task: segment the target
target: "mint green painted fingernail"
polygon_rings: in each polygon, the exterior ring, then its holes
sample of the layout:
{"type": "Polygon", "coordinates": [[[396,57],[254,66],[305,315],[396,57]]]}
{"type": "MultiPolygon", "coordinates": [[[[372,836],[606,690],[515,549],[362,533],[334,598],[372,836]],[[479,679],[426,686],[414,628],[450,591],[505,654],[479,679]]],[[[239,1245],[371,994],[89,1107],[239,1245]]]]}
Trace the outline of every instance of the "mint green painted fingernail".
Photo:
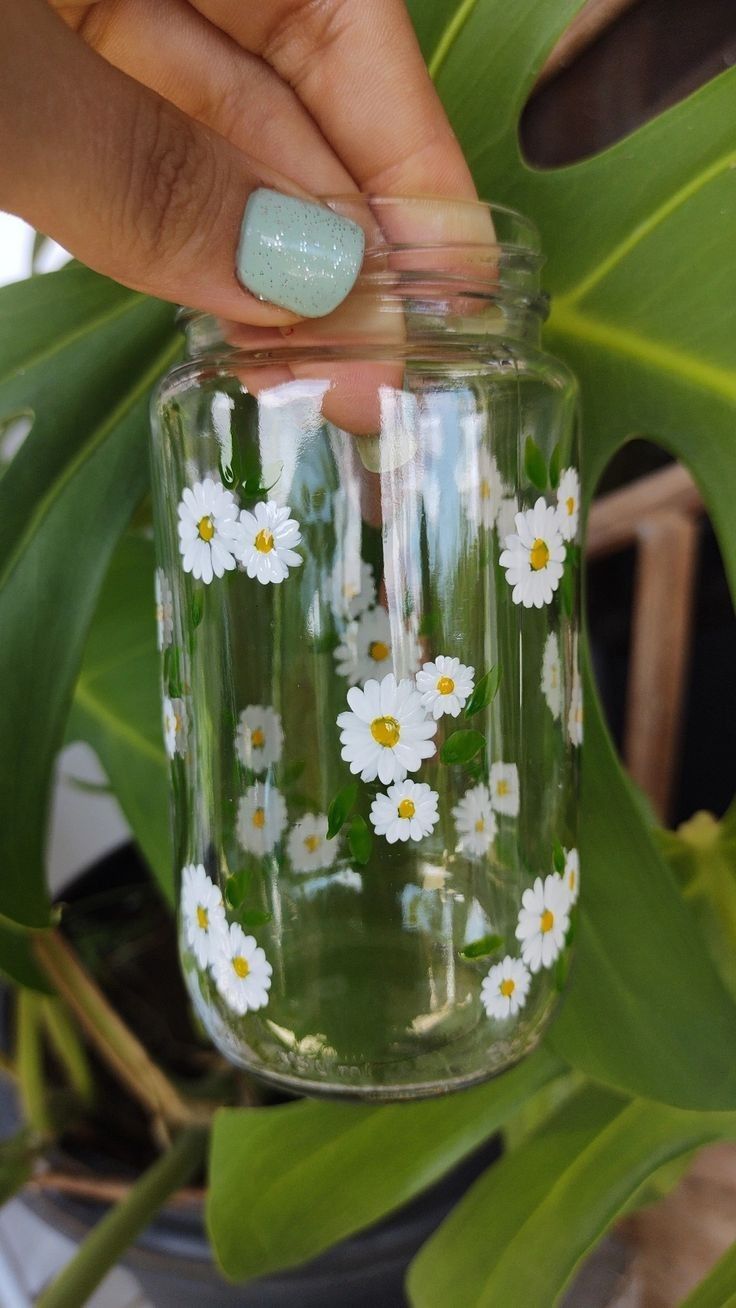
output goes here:
{"type": "Polygon", "coordinates": [[[236,272],[241,284],[257,297],[306,317],[319,317],[327,314],[339,305],[353,287],[359,272],[364,252],[364,232],[358,224],[317,203],[306,201],[266,188],[259,188],[251,194],[246,205],[238,244],[236,272]]]}

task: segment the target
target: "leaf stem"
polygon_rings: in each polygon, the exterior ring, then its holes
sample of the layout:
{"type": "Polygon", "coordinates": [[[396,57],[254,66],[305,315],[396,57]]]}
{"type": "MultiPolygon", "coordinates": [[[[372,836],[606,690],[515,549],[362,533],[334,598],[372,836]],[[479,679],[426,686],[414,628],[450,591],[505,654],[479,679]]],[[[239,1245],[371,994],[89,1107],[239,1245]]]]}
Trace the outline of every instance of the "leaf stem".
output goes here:
{"type": "Polygon", "coordinates": [[[71,1260],[37,1300],[37,1308],[82,1308],[89,1300],[94,1290],[128,1247],[149,1223],[172,1193],[180,1189],[199,1169],[204,1159],[208,1133],[200,1128],[190,1128],[179,1135],[167,1152],[144,1173],[125,1198],[102,1218],[71,1260]]]}
{"type": "Polygon", "coordinates": [[[52,929],[36,934],[34,944],[37,958],[98,1052],[126,1088],[148,1111],[171,1127],[179,1127],[209,1120],[209,1110],[188,1105],[160,1068],[153,1062],[144,1047],[111,1006],[93,979],[83,967],[71,947],[58,931],[52,929]]]}
{"type": "Polygon", "coordinates": [[[53,1050],[64,1068],[69,1082],[80,1102],[87,1107],[91,1106],[95,1097],[95,1088],[93,1075],[83,1043],[63,1001],[57,997],[44,997],[42,1001],[42,1009],[44,1021],[53,1050]]]}
{"type": "Polygon", "coordinates": [[[17,1001],[16,1061],[21,1101],[25,1120],[38,1136],[47,1138],[53,1135],[53,1129],[46,1102],[46,1091],[43,1064],[42,1013],[40,996],[29,990],[19,990],[17,1001]]]}

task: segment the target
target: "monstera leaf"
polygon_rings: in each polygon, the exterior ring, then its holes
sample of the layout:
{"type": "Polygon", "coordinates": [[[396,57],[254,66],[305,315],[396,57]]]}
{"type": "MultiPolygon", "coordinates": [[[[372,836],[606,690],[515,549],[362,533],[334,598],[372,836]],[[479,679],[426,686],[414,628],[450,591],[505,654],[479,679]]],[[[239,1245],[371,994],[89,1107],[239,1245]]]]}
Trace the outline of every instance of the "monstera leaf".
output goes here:
{"type": "Polygon", "coordinates": [[[122,542],[113,557],[92,624],[74,694],[67,735],[70,740],[83,739],[94,748],[143,853],[165,895],[173,901],[173,863],[168,818],[168,768],[162,741],[158,676],[158,657],[154,637],[152,584],[153,550],[151,541],[130,535],[122,542]]]}
{"type": "Polygon", "coordinates": [[[30,926],[45,926],[50,918],[44,871],[46,816],[51,769],[62,739],[86,634],[113,548],[147,485],[147,403],[152,384],[173,358],[172,308],[131,293],[76,265],[4,290],[0,296],[0,421],[22,412],[33,414],[33,427],[0,482],[0,685],[0,737],[3,747],[0,823],[0,915],[30,926]]]}

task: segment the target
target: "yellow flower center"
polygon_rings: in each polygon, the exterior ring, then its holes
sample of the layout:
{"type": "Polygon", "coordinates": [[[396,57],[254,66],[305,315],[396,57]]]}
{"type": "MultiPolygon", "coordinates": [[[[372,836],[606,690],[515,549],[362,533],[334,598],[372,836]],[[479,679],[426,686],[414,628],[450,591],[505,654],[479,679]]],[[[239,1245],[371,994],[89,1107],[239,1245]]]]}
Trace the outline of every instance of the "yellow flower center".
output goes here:
{"type": "Polygon", "coordinates": [[[516,984],[512,978],[505,978],[501,983],[499,988],[501,994],[505,997],[510,997],[513,993],[516,987],[516,984]]]}
{"type": "Polygon", "coordinates": [[[305,846],[310,853],[315,853],[321,843],[321,837],[313,834],[305,837],[304,842],[305,846]]]}
{"type": "Polygon", "coordinates": [[[196,914],[198,926],[201,930],[206,931],[209,925],[208,912],[206,908],[201,905],[197,905],[196,914]]]}
{"type": "Polygon", "coordinates": [[[375,718],[370,727],[371,733],[375,741],[383,747],[392,748],[400,741],[400,726],[397,720],[390,716],[375,718]]]}
{"type": "Polygon", "coordinates": [[[530,558],[531,568],[536,571],[542,569],[549,563],[550,553],[548,546],[541,538],[537,538],[533,543],[530,554],[530,558]]]}
{"type": "Polygon", "coordinates": [[[262,829],[265,825],[265,811],[263,807],[257,807],[253,813],[252,818],[252,825],[258,829],[262,829]]]}
{"type": "Polygon", "coordinates": [[[551,670],[550,683],[552,688],[557,688],[559,679],[558,669],[556,665],[554,665],[551,670]]]}
{"type": "Polygon", "coordinates": [[[576,876],[575,871],[571,869],[568,874],[568,884],[571,892],[575,893],[574,892],[576,884],[576,876]]]}
{"type": "Polygon", "coordinates": [[[542,933],[545,934],[552,930],[554,923],[554,914],[547,908],[542,914],[540,920],[540,928],[542,933]]]}
{"type": "Polygon", "coordinates": [[[565,503],[567,512],[569,516],[573,515],[575,507],[575,502],[574,497],[571,496],[566,499],[565,503]]]}
{"type": "Polygon", "coordinates": [[[258,749],[263,748],[265,741],[265,734],[261,728],[256,728],[251,735],[251,743],[253,747],[258,749]]]}
{"type": "Polygon", "coordinates": [[[479,491],[481,500],[488,500],[491,495],[491,485],[487,478],[483,478],[480,483],[479,491]]]}
{"type": "Polygon", "coordinates": [[[273,534],[268,530],[264,528],[259,531],[256,536],[254,542],[255,548],[261,553],[266,554],[273,550],[275,542],[273,534]]]}
{"type": "Polygon", "coordinates": [[[437,682],[436,689],[442,695],[448,695],[454,692],[455,687],[455,683],[453,679],[446,676],[441,676],[437,682]]]}
{"type": "Polygon", "coordinates": [[[250,969],[248,962],[243,956],[237,955],[232,960],[232,967],[236,974],[240,979],[244,979],[248,976],[250,969]]]}
{"type": "Polygon", "coordinates": [[[411,799],[405,798],[398,804],[398,814],[401,819],[410,819],[414,817],[416,810],[415,804],[411,799]]]}
{"type": "Polygon", "coordinates": [[[211,541],[215,533],[215,527],[211,516],[203,516],[199,521],[197,527],[199,537],[206,542],[211,541]]]}
{"type": "Polygon", "coordinates": [[[485,821],[483,817],[476,819],[475,826],[475,830],[478,834],[485,830],[485,821]]]}
{"type": "Polygon", "coordinates": [[[372,642],[369,647],[369,654],[372,659],[377,662],[383,661],[389,657],[390,652],[390,648],[388,644],[380,640],[372,642]]]}
{"type": "Polygon", "coordinates": [[[496,789],[498,797],[503,797],[509,793],[509,784],[507,780],[502,779],[497,782],[496,789]]]}

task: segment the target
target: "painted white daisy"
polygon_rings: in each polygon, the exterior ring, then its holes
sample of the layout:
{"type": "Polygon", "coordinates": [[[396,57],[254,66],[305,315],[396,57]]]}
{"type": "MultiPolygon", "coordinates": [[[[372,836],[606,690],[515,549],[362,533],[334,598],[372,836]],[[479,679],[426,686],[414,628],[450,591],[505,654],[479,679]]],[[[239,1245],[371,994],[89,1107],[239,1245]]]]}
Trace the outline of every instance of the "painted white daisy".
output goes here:
{"type": "Polygon", "coordinates": [[[519,506],[517,496],[506,493],[501,499],[496,520],[496,525],[499,539],[505,541],[506,537],[514,532],[516,515],[519,511],[519,506]]]}
{"type": "Polygon", "coordinates": [[[489,784],[491,803],[495,811],[512,817],[518,815],[520,802],[518,768],[515,764],[508,764],[501,762],[495,762],[490,766],[489,784]]]}
{"type": "Polygon", "coordinates": [[[169,758],[173,759],[177,754],[181,756],[185,755],[187,751],[187,739],[188,721],[185,701],[181,698],[171,699],[164,695],[163,702],[163,728],[165,748],[169,758]]]}
{"type": "Polygon", "coordinates": [[[281,717],[271,706],[249,705],[240,714],[235,739],[235,747],[238,756],[245,767],[259,774],[265,772],[269,766],[278,763],[282,755],[283,733],[281,717]]]}
{"type": "Polygon", "coordinates": [[[234,570],[241,546],[242,533],[238,518],[238,506],[233,494],[218,481],[209,477],[184,489],[178,508],[178,533],[184,571],[208,584],[213,580],[213,576],[222,577],[226,571],[234,570]]]}
{"type": "Polygon", "coordinates": [[[507,955],[501,962],[491,967],[481,986],[481,1001],[489,1017],[502,1020],[514,1015],[524,1007],[531,981],[530,971],[521,960],[507,955]]]}
{"type": "Polygon", "coordinates": [[[327,840],[328,820],[324,814],[305,814],[292,828],[288,836],[287,849],[290,861],[295,872],[306,873],[330,868],[334,862],[338,851],[338,843],[336,839],[327,840]]]}
{"type": "Polygon", "coordinates": [[[568,735],[572,745],[581,746],[583,739],[583,726],[584,710],[582,684],[578,670],[575,668],[572,687],[570,704],[568,714],[568,735]]]}
{"type": "Polygon", "coordinates": [[[418,841],[432,832],[438,820],[438,794],[426,784],[405,780],[391,786],[386,794],[377,795],[371,806],[370,819],[377,835],[385,837],[388,843],[405,842],[409,840],[418,841]]]}
{"type": "Polygon", "coordinates": [[[547,506],[543,497],[539,497],[533,509],[516,514],[516,533],[506,537],[506,547],[500,555],[500,565],[506,569],[507,582],[513,587],[512,601],[523,606],[540,608],[550,603],[562,576],[566,550],[560,533],[557,509],[547,506]]]}
{"type": "MultiPolygon", "coordinates": [[[[390,671],[394,663],[394,654],[389,616],[385,608],[379,606],[365,612],[355,621],[348,625],[342,643],[334,650],[337,672],[348,680],[349,685],[361,684],[369,678],[381,678],[390,671]]],[[[408,673],[415,672],[421,657],[419,645],[411,632],[403,631],[400,655],[402,663],[408,673]]]]}
{"type": "Polygon", "coordinates": [[[557,491],[557,509],[560,533],[566,541],[574,540],[577,534],[578,529],[580,502],[580,483],[577,470],[573,467],[568,467],[562,471],[557,491]]]}
{"type": "Polygon", "coordinates": [[[264,856],[272,851],[282,836],[287,820],[286,804],[280,792],[276,789],[256,782],[249,787],[239,800],[237,818],[237,837],[245,850],[259,856],[264,856]]]}
{"type": "Polygon", "coordinates": [[[231,923],[226,931],[219,939],[217,952],[212,964],[212,971],[217,988],[231,1009],[240,1016],[263,1007],[268,1003],[268,993],[271,984],[272,968],[263,950],[252,935],[247,936],[239,924],[231,923]]]}
{"type": "Polygon", "coordinates": [[[244,566],[249,577],[256,578],[261,584],[280,583],[288,576],[289,568],[302,565],[302,557],[294,551],[302,541],[298,522],[290,517],[290,510],[288,506],[281,507],[273,500],[257,502],[253,511],[241,510],[240,523],[243,533],[238,560],[244,566]]]}
{"type": "Polygon", "coordinates": [[[555,632],[550,632],[546,638],[543,655],[541,685],[543,694],[547,704],[555,719],[559,719],[562,711],[562,671],[558,639],[555,632]]]}
{"type": "Polygon", "coordinates": [[[569,924],[569,914],[570,902],[568,889],[563,879],[554,873],[543,878],[537,877],[533,886],[524,891],[515,934],[521,943],[523,960],[533,973],[550,966],[561,951],[569,924]]]}
{"type": "Polygon", "coordinates": [[[579,855],[577,848],[564,849],[565,864],[562,876],[568,891],[569,899],[571,905],[578,901],[580,878],[579,855]]]}
{"type": "Polygon", "coordinates": [[[474,689],[474,667],[463,665],[457,657],[438,655],[434,662],[427,662],[417,674],[416,683],[424,707],[436,720],[445,714],[457,717],[474,689]]]}
{"type": "Polygon", "coordinates": [[[337,560],[333,569],[331,580],[331,593],[333,610],[338,617],[358,618],[363,612],[374,604],[376,599],[376,589],[372,567],[359,557],[350,560],[342,554],[337,560]]]}
{"type": "Polygon", "coordinates": [[[397,682],[392,672],[380,681],[368,680],[362,690],[354,686],[348,691],[347,698],[351,711],[338,714],[337,723],[341,729],[342,757],[349,765],[352,773],[360,775],[363,782],[378,779],[385,785],[404,780],[408,772],[417,772],[423,760],[436,754],[436,745],[432,739],[437,729],[436,722],[427,719],[418,693],[408,678],[397,682]]]}
{"type": "Polygon", "coordinates": [[[217,950],[219,937],[228,929],[221,891],[208,876],[202,864],[188,864],[182,870],[181,907],[184,932],[187,944],[194,954],[198,965],[203,969],[213,962],[217,950]]]}
{"type": "Polygon", "coordinates": [[[482,446],[473,457],[456,469],[456,483],[465,500],[466,513],[471,522],[489,529],[493,528],[505,489],[495,458],[482,446]]]}
{"type": "Polygon", "coordinates": [[[452,811],[459,837],[457,849],[465,853],[482,857],[490,848],[496,835],[497,825],[495,815],[492,808],[489,790],[485,784],[481,783],[467,791],[452,811]]]}
{"type": "Polygon", "coordinates": [[[155,572],[155,606],[157,629],[157,646],[159,651],[163,651],[173,643],[173,594],[166,573],[162,568],[157,568],[155,572]]]}

